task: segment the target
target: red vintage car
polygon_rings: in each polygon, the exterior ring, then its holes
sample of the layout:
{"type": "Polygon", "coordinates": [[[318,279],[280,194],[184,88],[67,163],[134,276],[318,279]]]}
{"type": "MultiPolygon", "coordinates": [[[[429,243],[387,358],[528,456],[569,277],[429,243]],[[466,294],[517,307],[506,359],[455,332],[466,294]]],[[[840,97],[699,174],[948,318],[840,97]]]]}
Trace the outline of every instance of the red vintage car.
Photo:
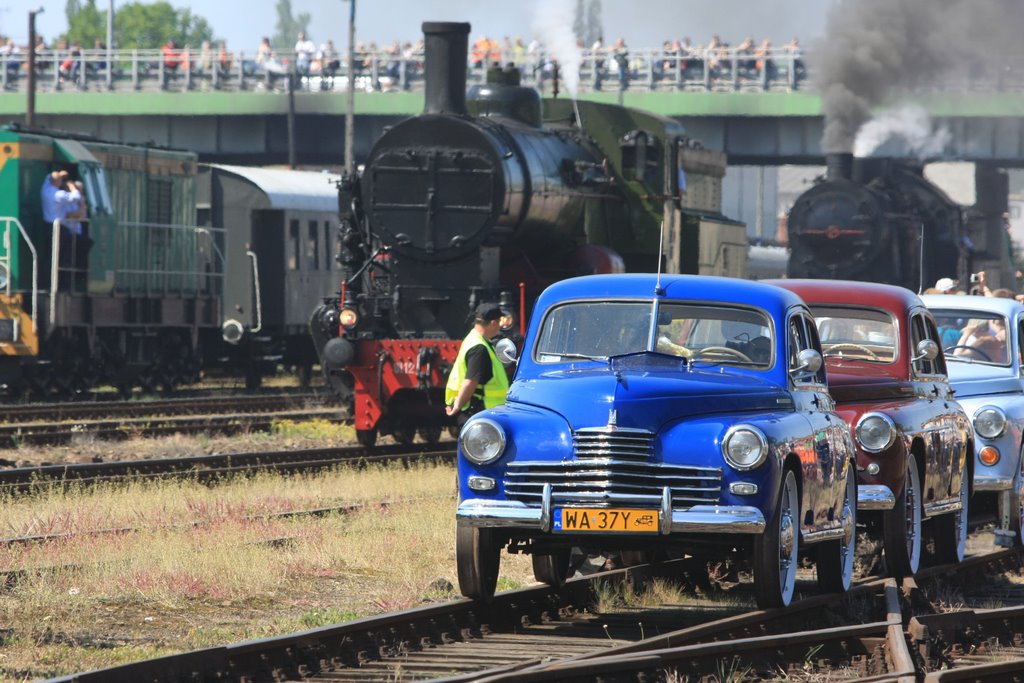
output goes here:
{"type": "Polygon", "coordinates": [[[914,574],[921,558],[923,519],[930,525],[938,561],[957,562],[965,556],[967,516],[973,465],[973,435],[968,418],[954,398],[948,379],[936,323],[920,299],[907,289],[882,284],[823,280],[776,280],[771,283],[801,295],[815,316],[826,365],[830,394],[837,403],[835,410],[849,424],[855,436],[859,477],[858,511],[866,512],[861,519],[881,528],[887,572],[897,576],[914,574]]]}

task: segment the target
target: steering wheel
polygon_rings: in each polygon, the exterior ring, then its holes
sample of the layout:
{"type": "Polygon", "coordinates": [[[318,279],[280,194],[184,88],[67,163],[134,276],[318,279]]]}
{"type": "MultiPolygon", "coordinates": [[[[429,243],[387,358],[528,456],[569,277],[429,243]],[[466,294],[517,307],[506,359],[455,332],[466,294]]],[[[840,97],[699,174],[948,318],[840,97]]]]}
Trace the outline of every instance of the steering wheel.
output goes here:
{"type": "Polygon", "coordinates": [[[957,349],[966,349],[978,355],[986,362],[993,362],[992,358],[986,353],[980,349],[972,346],[959,344],[943,349],[947,352],[951,352],[957,349]]]}
{"type": "Polygon", "coordinates": [[[833,344],[828,347],[828,351],[830,352],[838,348],[851,348],[860,351],[862,351],[870,355],[873,360],[877,360],[879,357],[876,353],[866,346],[860,344],[844,342],[846,343],[839,343],[833,344]]]}
{"type": "Polygon", "coordinates": [[[700,358],[706,354],[713,355],[724,355],[731,356],[743,362],[753,364],[754,362],[747,356],[738,350],[721,346],[708,346],[695,351],[693,356],[700,358]]]}

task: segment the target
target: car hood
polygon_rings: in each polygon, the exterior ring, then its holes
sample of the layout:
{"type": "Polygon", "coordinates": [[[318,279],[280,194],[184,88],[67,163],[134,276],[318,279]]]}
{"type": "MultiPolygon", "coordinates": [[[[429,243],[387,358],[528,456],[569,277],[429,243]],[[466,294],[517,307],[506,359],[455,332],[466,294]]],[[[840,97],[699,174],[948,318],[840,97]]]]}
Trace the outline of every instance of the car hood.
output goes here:
{"type": "Polygon", "coordinates": [[[836,401],[842,403],[869,400],[896,399],[903,399],[914,395],[914,387],[909,381],[886,376],[870,376],[862,374],[844,373],[830,369],[828,377],[829,381],[829,392],[836,401]]]}
{"type": "Polygon", "coordinates": [[[751,373],[735,372],[724,366],[688,369],[678,358],[664,365],[653,362],[627,367],[615,366],[552,369],[533,378],[517,380],[510,389],[509,400],[544,407],[560,414],[576,429],[616,424],[620,427],[656,431],[667,422],[682,418],[716,413],[791,410],[793,405],[790,395],[775,383],[751,373]]]}
{"type": "Polygon", "coordinates": [[[952,361],[947,363],[949,378],[957,398],[984,395],[1016,393],[1022,393],[1024,386],[1012,368],[1002,367],[976,363],[969,363],[952,361]]]}

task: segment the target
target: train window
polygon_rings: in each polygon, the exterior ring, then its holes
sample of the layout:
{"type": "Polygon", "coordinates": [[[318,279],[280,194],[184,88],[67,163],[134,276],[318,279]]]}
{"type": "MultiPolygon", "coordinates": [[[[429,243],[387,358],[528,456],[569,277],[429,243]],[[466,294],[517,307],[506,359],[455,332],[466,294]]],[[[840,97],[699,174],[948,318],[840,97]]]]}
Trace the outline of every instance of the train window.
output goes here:
{"type": "Polygon", "coordinates": [[[289,224],[289,233],[286,247],[287,251],[286,256],[288,270],[299,270],[300,242],[300,222],[297,220],[291,220],[289,224]]]}
{"type": "Polygon", "coordinates": [[[173,188],[171,180],[156,178],[149,178],[147,186],[147,215],[146,222],[164,225],[173,224],[173,188]]]}
{"type": "Polygon", "coordinates": [[[318,270],[320,261],[319,254],[319,226],[317,221],[309,221],[308,226],[308,235],[306,243],[306,261],[308,270],[318,270]]]}
{"type": "Polygon", "coordinates": [[[331,237],[332,225],[329,220],[325,220],[323,224],[324,230],[323,250],[324,254],[324,270],[331,270],[332,254],[332,242],[331,237]]]}
{"type": "Polygon", "coordinates": [[[80,164],[80,175],[85,188],[85,196],[90,215],[108,215],[112,213],[111,202],[103,168],[97,165],[89,164],[80,164]]]}
{"type": "Polygon", "coordinates": [[[653,135],[641,130],[634,130],[626,134],[620,141],[620,147],[622,158],[622,171],[628,179],[650,184],[654,184],[658,177],[661,160],[661,144],[659,139],[653,135]]]}

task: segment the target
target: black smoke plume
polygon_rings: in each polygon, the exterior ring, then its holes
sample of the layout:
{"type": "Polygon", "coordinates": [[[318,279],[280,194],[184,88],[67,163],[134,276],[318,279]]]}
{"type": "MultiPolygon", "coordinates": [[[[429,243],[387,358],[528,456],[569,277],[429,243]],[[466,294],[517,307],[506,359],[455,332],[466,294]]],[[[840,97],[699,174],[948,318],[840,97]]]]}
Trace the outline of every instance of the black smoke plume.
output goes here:
{"type": "Polygon", "coordinates": [[[898,104],[907,94],[923,86],[989,83],[994,90],[1002,74],[1024,68],[1019,60],[1024,51],[1021,31],[1024,26],[1024,0],[840,0],[830,14],[825,37],[813,53],[809,62],[815,73],[815,82],[822,95],[826,120],[823,147],[826,152],[850,152],[859,127],[870,119],[872,110],[878,106],[898,104]]]}

